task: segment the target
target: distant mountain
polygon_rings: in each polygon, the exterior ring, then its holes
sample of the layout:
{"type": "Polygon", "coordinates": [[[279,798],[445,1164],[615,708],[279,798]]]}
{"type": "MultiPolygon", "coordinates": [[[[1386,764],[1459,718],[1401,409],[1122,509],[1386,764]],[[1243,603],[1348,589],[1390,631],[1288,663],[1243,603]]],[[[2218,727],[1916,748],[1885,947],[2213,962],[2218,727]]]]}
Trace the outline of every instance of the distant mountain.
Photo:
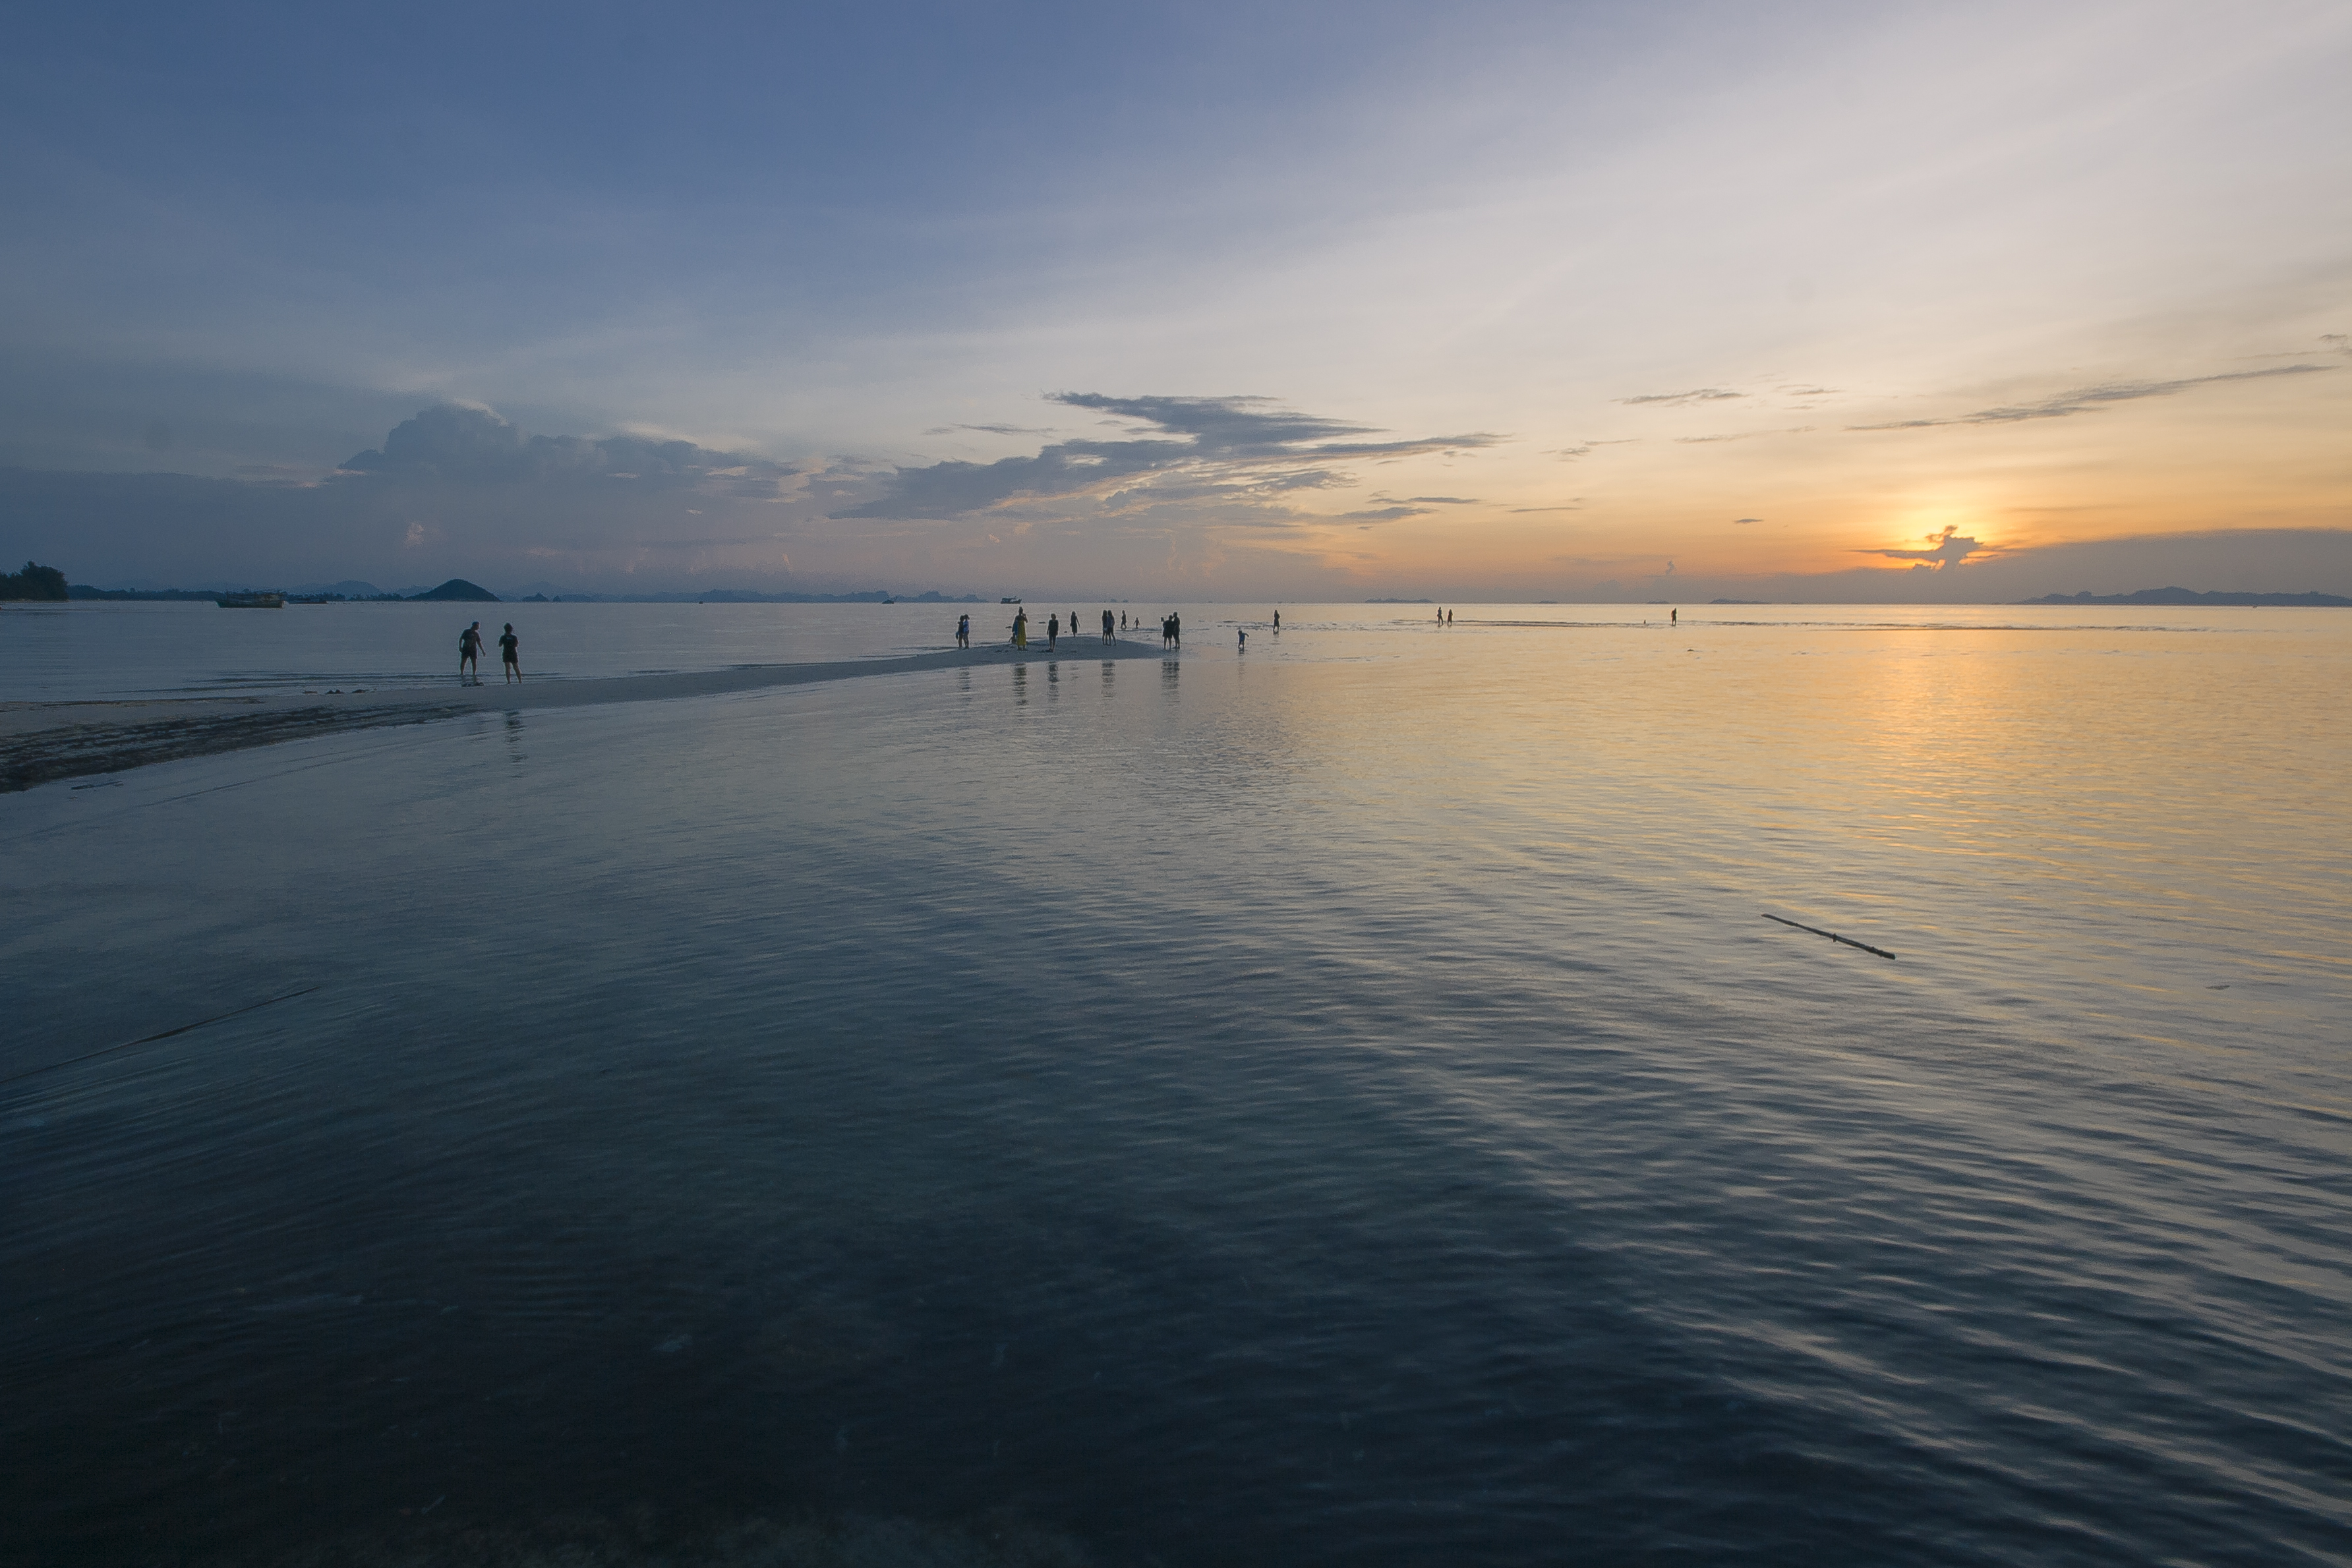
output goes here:
{"type": "Polygon", "coordinates": [[[2142,590],[2128,594],[2095,595],[2084,591],[2073,595],[2053,594],[2016,602],[2026,604],[2177,605],[2275,607],[2352,607],[2352,598],[2316,592],[2293,593],[2254,593],[2190,591],[2177,587],[2142,590]]]}
{"type": "Polygon", "coordinates": [[[429,601],[499,602],[499,596],[466,580],[454,578],[429,591],[411,596],[413,600],[429,601]]]}

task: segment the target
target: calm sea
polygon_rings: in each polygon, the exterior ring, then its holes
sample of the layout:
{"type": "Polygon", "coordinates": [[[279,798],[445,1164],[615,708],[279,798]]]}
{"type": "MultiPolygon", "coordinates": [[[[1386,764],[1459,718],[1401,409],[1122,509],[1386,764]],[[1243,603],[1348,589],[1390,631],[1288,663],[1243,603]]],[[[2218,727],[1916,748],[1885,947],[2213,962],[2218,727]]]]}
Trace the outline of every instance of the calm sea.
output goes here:
{"type": "MultiPolygon", "coordinates": [[[[190,1031],[0,1086],[0,1554],[13,1563],[456,1560],[455,1540],[521,1561],[604,1520],[600,1562],[655,1561],[668,1540],[751,1518],[872,1521],[863,1563],[1013,1539],[1072,1542],[1107,1564],[2352,1563],[2352,612],[1969,609],[1458,607],[1355,606],[1190,607],[1182,663],[1063,659],[348,735],[0,796],[6,1077],[288,995],[190,1031]],[[1893,960],[1760,918],[1769,912],[1888,950],[1893,960]]],[[[8,698],[288,687],[440,673],[466,619],[517,620],[529,669],[558,675],[885,653],[944,643],[959,606],[528,606],[0,612],[8,698]]]]}

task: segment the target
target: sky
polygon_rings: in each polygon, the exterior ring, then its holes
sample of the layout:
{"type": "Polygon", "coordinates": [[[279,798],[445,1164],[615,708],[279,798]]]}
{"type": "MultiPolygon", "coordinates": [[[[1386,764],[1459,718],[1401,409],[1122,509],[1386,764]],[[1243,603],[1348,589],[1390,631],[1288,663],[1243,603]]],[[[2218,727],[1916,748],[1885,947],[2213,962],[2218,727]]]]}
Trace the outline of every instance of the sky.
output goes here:
{"type": "Polygon", "coordinates": [[[0,559],[37,559],[100,586],[479,581],[503,591],[881,589],[1101,598],[1969,601],[2155,587],[2352,592],[2352,7],[2318,4],[1282,5],[50,5],[16,19],[0,78],[0,559]]]}

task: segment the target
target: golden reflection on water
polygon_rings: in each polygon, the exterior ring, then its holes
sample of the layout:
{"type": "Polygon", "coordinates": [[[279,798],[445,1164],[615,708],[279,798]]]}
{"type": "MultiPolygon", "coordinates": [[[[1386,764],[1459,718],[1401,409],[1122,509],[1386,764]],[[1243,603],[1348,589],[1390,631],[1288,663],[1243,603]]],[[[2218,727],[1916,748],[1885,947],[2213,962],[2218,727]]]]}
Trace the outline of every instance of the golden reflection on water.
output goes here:
{"type": "MultiPolygon", "coordinates": [[[[1282,682],[1230,658],[1233,699],[1249,706],[1268,758],[1317,758],[1327,832],[1388,831],[1423,876],[1467,879],[1626,869],[1715,916],[1764,908],[1858,935],[1903,955],[1902,980],[2011,997],[2029,1019],[2039,1003],[2089,1009],[2131,1037],[2208,1050],[2257,1037],[2300,1053],[2330,1035],[2352,994],[2343,901],[2352,821],[2339,781],[2352,774],[2342,709],[2352,683],[2352,616],[2328,612],[2195,612],[2202,625],[2119,624],[2116,612],[2000,609],[1779,612],[1790,624],[1726,623],[1686,610],[1680,624],[1478,625],[1317,642],[1308,612],[1293,613],[1282,682]]],[[[1570,619],[1559,608],[1516,607],[1481,620],[1570,619]]]]}

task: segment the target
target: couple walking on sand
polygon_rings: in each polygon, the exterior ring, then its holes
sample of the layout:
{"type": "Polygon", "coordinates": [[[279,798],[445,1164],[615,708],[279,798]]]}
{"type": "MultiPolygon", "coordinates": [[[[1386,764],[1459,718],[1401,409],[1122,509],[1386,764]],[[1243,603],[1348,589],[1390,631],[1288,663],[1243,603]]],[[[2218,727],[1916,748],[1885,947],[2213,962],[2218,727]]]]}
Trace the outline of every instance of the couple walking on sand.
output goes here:
{"type": "MultiPolygon", "coordinates": [[[[462,632],[459,641],[461,682],[479,685],[478,657],[484,642],[480,623],[478,620],[462,632]]],[[[509,682],[519,683],[521,679],[519,663],[519,639],[511,623],[506,623],[499,643],[502,654],[505,677],[509,682]]]]}

